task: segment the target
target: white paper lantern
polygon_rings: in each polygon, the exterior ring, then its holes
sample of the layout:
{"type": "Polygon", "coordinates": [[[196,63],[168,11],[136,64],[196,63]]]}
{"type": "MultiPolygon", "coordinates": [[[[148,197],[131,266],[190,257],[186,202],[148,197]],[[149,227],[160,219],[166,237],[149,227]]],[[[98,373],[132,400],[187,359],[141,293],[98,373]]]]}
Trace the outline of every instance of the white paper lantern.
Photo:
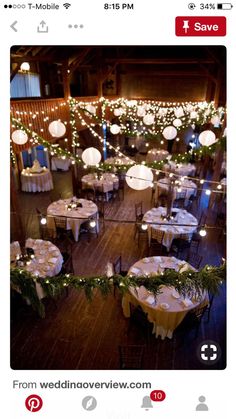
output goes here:
{"type": "Polygon", "coordinates": [[[114,115],[116,116],[120,116],[122,114],[120,108],[116,108],[114,111],[114,115]]]}
{"type": "Polygon", "coordinates": [[[96,166],[101,160],[101,153],[96,148],[92,147],[91,147],[84,150],[81,157],[82,157],[83,162],[88,166],[96,166]]]}
{"type": "Polygon", "coordinates": [[[155,119],[154,115],[150,114],[148,114],[143,117],[143,121],[146,125],[150,125],[154,124],[155,119]]]}
{"type": "Polygon", "coordinates": [[[164,138],[168,140],[170,140],[174,139],[177,135],[177,131],[175,127],[173,126],[168,126],[165,128],[164,129],[162,133],[164,138]]]}
{"type": "Polygon", "coordinates": [[[214,132],[209,130],[204,130],[206,131],[201,132],[199,136],[199,142],[204,146],[210,146],[216,142],[216,136],[214,132]]]}
{"type": "Polygon", "coordinates": [[[22,145],[26,143],[28,139],[28,137],[26,133],[22,130],[15,130],[12,134],[12,136],[11,137],[13,142],[19,145],[22,145]]]}
{"type": "Polygon", "coordinates": [[[186,108],[187,112],[190,112],[194,110],[194,109],[193,105],[189,104],[187,104],[186,108]]]}
{"type": "Polygon", "coordinates": [[[126,181],[128,185],[129,186],[133,189],[138,190],[144,190],[152,186],[153,179],[153,175],[152,170],[144,165],[135,165],[130,168],[127,172],[126,177],[126,181]]]}
{"type": "Polygon", "coordinates": [[[23,62],[20,66],[20,70],[23,71],[29,71],[30,69],[30,64],[27,62],[23,62]]]}
{"type": "Polygon", "coordinates": [[[60,121],[57,120],[50,123],[48,128],[51,135],[54,137],[58,138],[64,136],[66,132],[66,128],[64,124],[60,121]]]}
{"type": "Polygon", "coordinates": [[[173,125],[176,127],[180,127],[182,125],[182,121],[178,118],[173,121],[173,125]]]}
{"type": "Polygon", "coordinates": [[[214,126],[214,127],[218,128],[220,124],[220,117],[217,115],[216,115],[211,118],[211,122],[214,126]]]}
{"type": "Polygon", "coordinates": [[[95,115],[96,113],[96,109],[93,105],[89,104],[88,105],[87,104],[85,108],[89,113],[90,114],[95,115]]]}
{"type": "Polygon", "coordinates": [[[198,115],[198,114],[196,111],[192,111],[190,114],[190,118],[192,119],[196,119],[198,115]]]}
{"type": "Polygon", "coordinates": [[[161,116],[165,116],[167,113],[167,109],[165,108],[161,108],[158,110],[158,114],[161,116]]]}
{"type": "Polygon", "coordinates": [[[118,124],[113,124],[112,126],[111,124],[110,131],[113,135],[115,135],[119,134],[121,129],[120,126],[116,125],[118,124]]]}
{"type": "Polygon", "coordinates": [[[137,100],[129,100],[131,101],[127,101],[127,105],[130,107],[133,107],[137,105],[137,100]]]}
{"type": "Polygon", "coordinates": [[[146,111],[144,106],[138,106],[137,111],[137,116],[142,117],[144,117],[146,115],[146,111]]]}
{"type": "Polygon", "coordinates": [[[174,115],[175,113],[176,118],[180,118],[180,117],[184,116],[184,112],[182,107],[180,107],[174,110],[174,115]]]}

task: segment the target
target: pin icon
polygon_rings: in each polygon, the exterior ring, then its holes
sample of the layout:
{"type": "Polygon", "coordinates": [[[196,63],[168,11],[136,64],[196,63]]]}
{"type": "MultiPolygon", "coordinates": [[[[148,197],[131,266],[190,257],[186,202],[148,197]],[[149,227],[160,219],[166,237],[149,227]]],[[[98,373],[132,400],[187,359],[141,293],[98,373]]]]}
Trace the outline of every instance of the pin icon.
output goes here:
{"type": "Polygon", "coordinates": [[[88,411],[94,410],[97,406],[97,400],[92,396],[85,396],[87,397],[83,398],[82,403],[83,408],[88,411]]]}
{"type": "Polygon", "coordinates": [[[36,412],[40,410],[42,408],[43,404],[42,398],[40,396],[36,395],[33,394],[33,395],[28,396],[25,401],[25,405],[28,411],[29,410],[31,412],[36,412]]]}

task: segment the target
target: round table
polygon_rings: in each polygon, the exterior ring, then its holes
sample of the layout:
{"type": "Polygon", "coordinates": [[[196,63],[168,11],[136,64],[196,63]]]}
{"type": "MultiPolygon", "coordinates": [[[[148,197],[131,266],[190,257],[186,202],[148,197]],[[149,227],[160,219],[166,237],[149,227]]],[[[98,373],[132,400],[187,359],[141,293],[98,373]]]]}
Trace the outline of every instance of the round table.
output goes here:
{"type": "Polygon", "coordinates": [[[227,164],[225,160],[222,162],[221,169],[221,174],[226,175],[227,171],[227,164]]]}
{"type": "MultiPolygon", "coordinates": [[[[148,291],[145,287],[141,286],[136,288],[130,287],[129,292],[124,295],[122,302],[123,312],[125,317],[130,317],[130,304],[137,306],[141,306],[142,310],[148,315],[148,319],[153,325],[153,332],[156,337],[161,336],[162,340],[167,337],[170,339],[173,337],[173,333],[177,326],[181,323],[188,312],[199,306],[208,305],[208,296],[204,291],[200,298],[192,297],[194,296],[194,292],[187,297],[182,296],[172,287],[161,286],[161,293],[156,296],[148,291]]],[[[142,259],[135,263],[129,270],[128,275],[143,276],[150,276],[150,280],[151,282],[151,277],[161,273],[166,269],[173,269],[177,271],[186,270],[190,269],[195,270],[191,265],[174,257],[167,257],[155,256],[142,259]]]]}
{"type": "MultiPolygon", "coordinates": [[[[196,196],[197,192],[197,185],[193,182],[192,181],[187,179],[183,179],[183,180],[177,182],[181,182],[173,188],[174,197],[172,198],[177,199],[178,199],[179,195],[182,191],[186,193],[185,199],[185,203],[186,205],[191,196],[196,196]],[[181,191],[178,191],[180,187],[181,191]]],[[[161,194],[168,195],[170,180],[169,178],[164,178],[159,180],[156,184],[155,197],[155,199],[159,199],[158,198],[161,194]]]]}
{"type": "Polygon", "coordinates": [[[57,169],[64,171],[68,171],[71,163],[71,160],[67,158],[63,157],[65,156],[59,157],[55,157],[54,155],[51,160],[51,170],[54,171],[59,170],[57,169]]]}
{"type": "Polygon", "coordinates": [[[118,190],[119,186],[119,178],[115,175],[111,173],[104,173],[100,176],[99,180],[97,175],[93,174],[89,174],[82,177],[82,187],[83,189],[92,188],[92,189],[100,191],[106,194],[107,201],[108,199],[108,192],[115,190],[118,190]]]}
{"type": "Polygon", "coordinates": [[[98,233],[98,209],[97,205],[93,202],[85,199],[79,199],[75,197],[71,199],[67,199],[56,201],[49,205],[47,209],[47,224],[49,229],[56,230],[54,218],[66,217],[66,230],[72,230],[74,237],[75,241],[78,241],[79,237],[80,229],[81,225],[93,217],[96,221],[96,230],[98,233]],[[79,206],[82,205],[82,207],[79,206]]]}
{"type": "Polygon", "coordinates": [[[159,243],[162,236],[162,232],[164,232],[162,243],[167,249],[169,251],[171,247],[173,240],[180,237],[189,241],[190,241],[195,230],[197,229],[198,223],[197,219],[190,213],[183,209],[175,208],[172,209],[172,217],[169,221],[165,219],[166,213],[166,207],[159,207],[157,208],[153,208],[144,214],[143,220],[149,224],[148,227],[149,242],[150,244],[151,238],[156,239],[159,243]],[[183,226],[180,224],[186,224],[189,226],[183,226]],[[166,225],[159,225],[164,223],[166,225]],[[151,224],[156,223],[158,224],[151,224]]]}
{"type": "Polygon", "coordinates": [[[122,165],[120,166],[127,165],[132,165],[136,163],[128,157],[110,157],[104,161],[105,164],[114,165],[122,165]]]}
{"type": "Polygon", "coordinates": [[[26,168],[28,169],[23,169],[21,173],[21,185],[22,191],[27,192],[43,192],[48,191],[53,189],[53,183],[51,173],[47,168],[42,168],[42,170],[40,173],[32,172],[30,168],[26,168]]]}
{"type": "Polygon", "coordinates": [[[170,172],[172,172],[178,175],[183,176],[195,176],[196,171],[196,167],[194,164],[188,163],[176,163],[172,161],[169,161],[169,163],[164,165],[164,169],[170,172]]]}
{"type": "Polygon", "coordinates": [[[222,179],[221,180],[220,182],[223,187],[226,187],[227,185],[227,178],[226,177],[222,179]]]}
{"type": "MultiPolygon", "coordinates": [[[[44,278],[49,276],[50,277],[57,275],[61,271],[63,260],[63,258],[60,251],[54,244],[49,241],[45,241],[40,239],[34,239],[28,238],[25,243],[25,247],[32,248],[34,251],[34,257],[29,264],[22,266],[22,269],[26,270],[36,277],[44,278]]],[[[13,266],[16,265],[16,257],[21,254],[21,250],[19,242],[12,242],[10,248],[10,252],[11,262],[13,266]]],[[[42,288],[40,284],[36,282],[36,288],[38,296],[40,299],[45,296],[42,288]]]]}
{"type": "Polygon", "coordinates": [[[169,156],[169,152],[167,150],[157,149],[154,148],[149,150],[147,155],[146,160],[147,163],[158,162],[162,160],[164,160],[169,156]]]}

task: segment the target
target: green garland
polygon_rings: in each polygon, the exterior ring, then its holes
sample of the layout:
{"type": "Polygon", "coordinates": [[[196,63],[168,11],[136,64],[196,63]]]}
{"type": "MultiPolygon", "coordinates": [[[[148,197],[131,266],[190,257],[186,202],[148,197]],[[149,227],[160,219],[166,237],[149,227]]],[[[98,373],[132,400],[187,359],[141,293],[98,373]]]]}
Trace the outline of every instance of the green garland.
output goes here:
{"type": "Polygon", "coordinates": [[[106,296],[113,291],[114,287],[118,289],[123,294],[127,293],[130,287],[138,287],[143,286],[149,291],[156,295],[161,293],[161,285],[174,287],[181,295],[192,295],[196,297],[200,296],[204,290],[214,295],[218,293],[221,285],[226,279],[226,265],[224,262],[220,267],[216,267],[207,265],[199,271],[188,270],[181,273],[171,269],[167,269],[161,274],[154,276],[127,276],[115,275],[109,278],[104,275],[87,277],[68,274],[63,274],[53,277],[39,278],[32,275],[24,269],[16,268],[12,268],[10,277],[13,288],[19,290],[23,297],[31,303],[33,309],[36,310],[41,317],[45,317],[45,311],[44,304],[38,298],[35,285],[38,283],[42,286],[45,296],[56,298],[60,296],[66,287],[84,291],[87,298],[91,301],[94,289],[99,289],[102,295],[106,296]]]}
{"type": "MultiPolygon", "coordinates": [[[[83,161],[79,158],[75,156],[69,151],[67,151],[60,147],[55,148],[50,142],[46,140],[41,136],[35,133],[24,125],[23,123],[12,117],[12,122],[16,128],[23,130],[40,144],[47,148],[51,152],[58,156],[64,156],[71,159],[79,165],[83,166],[84,165],[83,161]]],[[[187,152],[183,154],[178,154],[172,155],[172,161],[175,161],[177,163],[187,163],[193,159],[200,159],[205,156],[211,156],[219,149],[226,150],[226,137],[223,137],[210,147],[204,146],[192,152],[193,153],[187,152]]],[[[111,171],[115,167],[119,171],[127,170],[132,165],[119,165],[121,164],[112,165],[105,163],[100,163],[99,168],[105,171],[111,171]]],[[[161,170],[166,163],[168,163],[168,159],[165,159],[158,162],[149,163],[145,164],[146,166],[156,170],[161,170]]],[[[15,163],[15,159],[11,161],[14,166],[15,163]]]]}

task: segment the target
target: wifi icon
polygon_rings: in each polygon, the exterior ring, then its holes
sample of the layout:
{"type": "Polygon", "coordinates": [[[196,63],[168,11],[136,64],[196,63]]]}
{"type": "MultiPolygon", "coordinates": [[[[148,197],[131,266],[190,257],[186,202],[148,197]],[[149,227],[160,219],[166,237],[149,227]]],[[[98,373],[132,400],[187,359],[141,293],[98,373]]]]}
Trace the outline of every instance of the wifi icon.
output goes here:
{"type": "Polygon", "coordinates": [[[66,3],[62,5],[67,9],[72,5],[68,3],[66,3]]]}

